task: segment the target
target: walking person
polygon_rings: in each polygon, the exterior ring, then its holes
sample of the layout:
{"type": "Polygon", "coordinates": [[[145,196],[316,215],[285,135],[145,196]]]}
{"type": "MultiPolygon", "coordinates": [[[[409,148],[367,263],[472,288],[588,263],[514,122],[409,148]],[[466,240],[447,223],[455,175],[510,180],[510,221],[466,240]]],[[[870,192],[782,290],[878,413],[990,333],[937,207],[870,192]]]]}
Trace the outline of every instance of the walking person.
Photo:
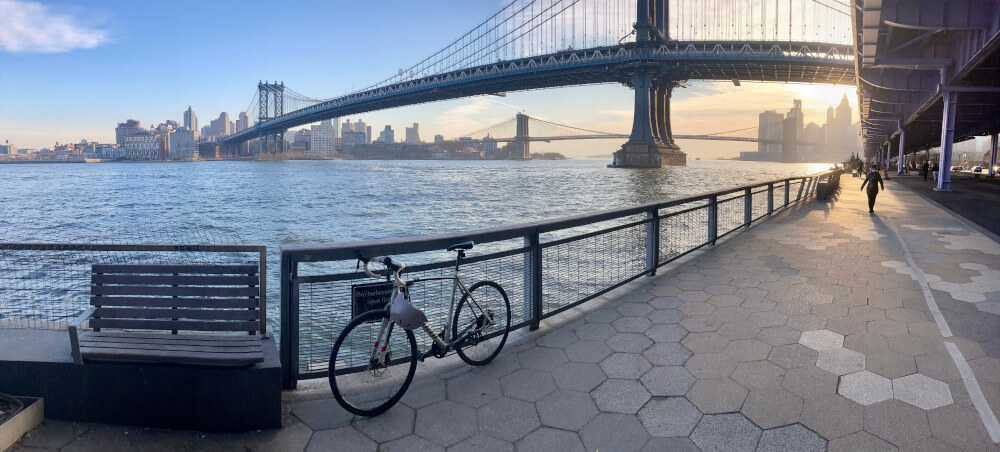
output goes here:
{"type": "Polygon", "coordinates": [[[938,163],[935,163],[933,167],[932,166],[932,171],[933,181],[937,181],[940,168],[938,163]]]}
{"type": "Polygon", "coordinates": [[[927,181],[930,168],[929,164],[926,160],[922,165],[921,167],[921,171],[923,176],[923,181],[927,181]]]}
{"type": "Polygon", "coordinates": [[[871,171],[869,172],[860,188],[864,191],[866,183],[868,185],[867,194],[868,198],[869,212],[870,214],[874,213],[873,209],[879,190],[879,184],[884,191],[884,182],[878,170],[875,166],[872,166],[871,171]]]}

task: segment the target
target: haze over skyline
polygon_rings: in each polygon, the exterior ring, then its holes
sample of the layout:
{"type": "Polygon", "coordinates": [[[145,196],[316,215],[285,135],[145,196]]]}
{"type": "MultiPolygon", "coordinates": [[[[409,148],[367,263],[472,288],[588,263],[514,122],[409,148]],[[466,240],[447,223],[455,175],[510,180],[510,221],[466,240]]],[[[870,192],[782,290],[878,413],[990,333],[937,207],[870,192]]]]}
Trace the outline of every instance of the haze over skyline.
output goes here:
{"type": "MultiPolygon", "coordinates": [[[[28,149],[84,139],[113,142],[115,124],[128,119],[158,123],[168,119],[181,120],[182,113],[190,104],[204,122],[225,111],[233,118],[250,103],[258,80],[281,80],[297,92],[316,97],[331,97],[364,87],[431,54],[501,7],[502,1],[474,2],[430,1],[417,3],[387,0],[375,15],[371,5],[356,2],[318,5],[285,1],[279,20],[261,20],[262,1],[237,5],[182,1],[168,8],[153,4],[87,0],[65,3],[0,0],[0,138],[28,149]],[[373,27],[396,32],[371,33],[373,27]]],[[[633,93],[622,85],[610,84],[513,93],[503,97],[475,97],[354,115],[379,129],[387,123],[397,130],[419,121],[424,141],[439,133],[450,138],[512,117],[515,111],[575,126],[625,134],[631,129],[633,93]]],[[[827,106],[836,105],[845,93],[856,113],[857,109],[854,87],[785,84],[692,82],[687,88],[675,90],[672,104],[673,132],[680,134],[709,133],[757,125],[757,113],[766,110],[786,111],[796,97],[803,100],[806,121],[823,122],[827,106]]],[[[610,153],[621,144],[613,140],[537,144],[537,151],[557,151],[573,157],[610,153]]],[[[750,143],[679,142],[692,158],[730,156],[753,147],[750,143]]]]}

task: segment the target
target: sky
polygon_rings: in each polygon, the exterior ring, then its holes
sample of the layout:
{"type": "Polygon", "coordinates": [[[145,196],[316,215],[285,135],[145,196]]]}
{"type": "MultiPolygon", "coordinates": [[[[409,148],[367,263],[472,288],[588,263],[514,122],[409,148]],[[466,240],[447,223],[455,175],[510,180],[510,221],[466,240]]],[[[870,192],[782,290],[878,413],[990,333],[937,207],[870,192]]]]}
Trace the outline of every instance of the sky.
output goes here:
{"type": "MultiPolygon", "coordinates": [[[[0,139],[22,148],[42,148],[58,142],[78,142],[82,139],[113,143],[116,123],[135,118],[148,127],[169,119],[181,121],[184,109],[192,105],[202,126],[225,110],[233,119],[251,103],[258,80],[280,80],[297,92],[316,98],[330,98],[368,85],[423,59],[501,8],[506,0],[438,0],[361,2],[174,1],[169,3],[108,0],[50,1],[0,0],[0,139]]],[[[423,140],[440,133],[449,138],[509,119],[518,111],[555,122],[615,133],[628,133],[631,129],[633,93],[622,85],[609,84],[508,93],[506,97],[486,96],[431,103],[357,115],[377,131],[390,124],[399,138],[406,126],[419,122],[423,140]]],[[[855,87],[791,84],[693,82],[673,92],[672,125],[675,134],[704,134],[756,125],[758,113],[765,110],[787,111],[795,98],[802,99],[807,121],[824,122],[827,106],[835,106],[845,94],[857,113],[855,87]]],[[[620,146],[619,139],[533,144],[532,151],[553,151],[576,157],[613,152],[620,146]]],[[[729,157],[756,147],[751,143],[679,142],[692,157],[729,157]]]]}

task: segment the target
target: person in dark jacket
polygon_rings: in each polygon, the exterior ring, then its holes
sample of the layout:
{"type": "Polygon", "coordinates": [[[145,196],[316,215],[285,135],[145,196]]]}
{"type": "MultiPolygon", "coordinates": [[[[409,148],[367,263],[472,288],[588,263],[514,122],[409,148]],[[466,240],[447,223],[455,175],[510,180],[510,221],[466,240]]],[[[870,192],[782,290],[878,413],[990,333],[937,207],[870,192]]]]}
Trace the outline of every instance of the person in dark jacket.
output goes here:
{"type": "Polygon", "coordinates": [[[922,164],[921,169],[924,181],[927,181],[930,168],[929,163],[926,161],[922,164]]]}
{"type": "Polygon", "coordinates": [[[864,190],[866,185],[868,185],[867,194],[868,197],[869,213],[874,213],[873,209],[877,195],[879,191],[879,184],[884,191],[884,183],[880,174],[876,167],[872,166],[871,170],[867,175],[860,188],[864,190]]]}

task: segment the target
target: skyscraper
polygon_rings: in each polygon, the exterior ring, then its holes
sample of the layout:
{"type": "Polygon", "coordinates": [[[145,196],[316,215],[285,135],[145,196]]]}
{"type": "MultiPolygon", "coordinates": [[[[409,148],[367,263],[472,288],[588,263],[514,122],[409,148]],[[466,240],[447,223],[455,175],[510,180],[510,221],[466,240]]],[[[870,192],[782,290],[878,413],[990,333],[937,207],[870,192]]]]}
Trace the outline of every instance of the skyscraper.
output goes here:
{"type": "Polygon", "coordinates": [[[236,128],[233,132],[238,132],[249,128],[249,117],[246,112],[240,112],[239,117],[236,128]]]}
{"type": "Polygon", "coordinates": [[[405,127],[405,143],[410,144],[420,144],[419,131],[419,123],[413,123],[413,127],[405,127]]]}
{"type": "Polygon", "coordinates": [[[197,117],[190,105],[189,108],[184,112],[183,119],[184,128],[185,127],[193,131],[198,130],[198,122],[197,117]]]}
{"type": "Polygon", "coordinates": [[[311,126],[310,135],[310,152],[332,154],[335,149],[335,129],[331,120],[322,120],[320,124],[311,126]]]}

